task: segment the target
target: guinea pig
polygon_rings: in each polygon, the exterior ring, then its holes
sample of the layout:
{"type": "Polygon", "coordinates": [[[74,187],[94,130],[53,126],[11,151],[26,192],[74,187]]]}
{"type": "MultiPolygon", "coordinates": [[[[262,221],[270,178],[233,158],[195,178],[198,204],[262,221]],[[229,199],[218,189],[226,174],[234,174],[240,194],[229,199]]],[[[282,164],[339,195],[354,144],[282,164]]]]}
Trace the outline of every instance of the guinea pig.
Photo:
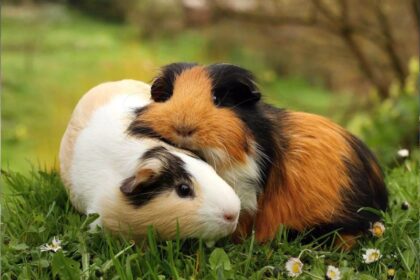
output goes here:
{"type": "Polygon", "coordinates": [[[260,92],[250,71],[231,64],[216,64],[205,66],[188,63],[174,63],[164,67],[151,85],[151,96],[154,101],[137,111],[137,116],[129,128],[130,134],[137,137],[152,136],[182,148],[189,149],[206,160],[236,191],[241,201],[242,210],[235,236],[240,238],[248,236],[254,226],[257,241],[266,241],[273,238],[280,225],[284,225],[295,231],[311,230],[314,235],[337,230],[348,246],[352,245],[359,234],[367,231],[372,223],[379,220],[379,216],[363,207],[386,210],[388,196],[381,169],[375,157],[364,143],[343,128],[322,116],[276,108],[262,101],[260,92]]]}
{"type": "Polygon", "coordinates": [[[98,213],[99,217],[96,223],[113,232],[128,234],[137,239],[143,238],[147,232],[148,226],[152,225],[161,239],[172,239],[177,236],[199,238],[209,241],[214,241],[233,232],[237,225],[240,209],[240,201],[231,186],[218,176],[212,167],[191,153],[168,145],[155,138],[136,138],[127,134],[127,128],[135,117],[134,108],[138,110],[150,103],[150,86],[140,82],[127,80],[101,84],[84,95],[77,105],[62,140],[60,150],[60,165],[63,181],[70,195],[70,200],[77,210],[83,213],[98,213]]]}

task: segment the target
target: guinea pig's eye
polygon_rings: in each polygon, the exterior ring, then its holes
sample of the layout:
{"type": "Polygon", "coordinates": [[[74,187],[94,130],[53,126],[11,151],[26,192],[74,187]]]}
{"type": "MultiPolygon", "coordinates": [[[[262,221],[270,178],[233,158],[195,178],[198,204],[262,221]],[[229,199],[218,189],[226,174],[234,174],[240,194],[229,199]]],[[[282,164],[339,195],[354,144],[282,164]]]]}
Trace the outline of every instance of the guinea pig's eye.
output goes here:
{"type": "Polygon", "coordinates": [[[220,97],[219,97],[215,95],[213,95],[212,98],[213,102],[216,106],[220,106],[221,105],[221,101],[220,97]]]}
{"type": "Polygon", "coordinates": [[[191,196],[193,196],[193,190],[191,186],[186,184],[181,184],[176,187],[176,191],[179,197],[183,198],[191,196]]]}

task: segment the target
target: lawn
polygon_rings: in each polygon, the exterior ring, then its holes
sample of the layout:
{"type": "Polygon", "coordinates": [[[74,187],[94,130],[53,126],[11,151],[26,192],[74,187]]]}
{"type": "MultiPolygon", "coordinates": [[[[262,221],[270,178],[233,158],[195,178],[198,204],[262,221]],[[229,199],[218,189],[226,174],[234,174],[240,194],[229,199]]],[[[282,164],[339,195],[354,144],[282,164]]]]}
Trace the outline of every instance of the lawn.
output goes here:
{"type": "Polygon", "coordinates": [[[300,242],[301,236],[292,241],[287,241],[287,231],[281,228],[276,239],[267,244],[257,244],[252,237],[240,244],[234,244],[227,239],[219,241],[214,248],[208,248],[199,240],[156,241],[152,232],[144,242],[135,244],[124,238],[111,236],[104,232],[89,233],[87,227],[94,218],[78,214],[71,205],[57,173],[53,172],[33,171],[28,177],[17,173],[9,172],[2,174],[11,192],[2,199],[3,224],[2,229],[2,267],[3,279],[50,279],[57,275],[62,279],[174,279],[283,279],[287,277],[285,263],[291,257],[299,257],[303,264],[303,273],[299,279],[324,279],[327,265],[333,265],[339,268],[343,279],[390,279],[387,275],[389,269],[395,269],[394,279],[418,279],[419,271],[419,246],[418,231],[419,227],[418,164],[408,160],[397,167],[387,172],[387,184],[391,192],[390,209],[384,215],[385,231],[383,237],[366,236],[350,253],[341,252],[326,245],[320,246],[314,243],[304,245],[300,242]],[[378,248],[383,256],[379,261],[369,264],[364,264],[362,256],[367,248],[378,248]],[[61,241],[62,250],[56,252],[41,252],[40,246],[51,241],[54,236],[61,241]],[[409,204],[408,209],[400,207],[405,202],[409,204]]]}
{"type": "MultiPolygon", "coordinates": [[[[152,231],[143,242],[135,244],[128,238],[114,236],[102,231],[90,233],[87,226],[96,218],[81,215],[71,206],[56,168],[58,146],[71,112],[80,96],[90,88],[103,81],[129,78],[150,81],[156,73],[159,66],[175,61],[194,61],[205,63],[216,61],[228,61],[246,66],[255,72],[267,100],[281,107],[323,114],[343,124],[348,110],[354,110],[355,99],[345,94],[332,94],[323,88],[310,85],[298,77],[279,78],[267,67],[256,60],[254,54],[244,49],[234,49],[216,57],[209,55],[207,37],[193,30],[188,30],[177,36],[144,40],[134,27],[97,21],[59,5],[42,6],[34,6],[30,8],[2,7],[2,127],[1,264],[2,279],[267,279],[283,279],[288,278],[285,263],[292,257],[299,257],[303,264],[303,272],[299,279],[325,279],[326,267],[333,265],[339,268],[343,279],[393,279],[387,275],[390,269],[395,269],[394,279],[419,279],[419,211],[420,201],[418,152],[412,151],[407,159],[395,159],[390,166],[385,168],[386,178],[390,193],[390,209],[383,215],[385,230],[383,237],[365,236],[351,252],[342,252],[324,244],[302,244],[303,234],[290,242],[286,228],[280,228],[275,240],[266,244],[257,244],[252,237],[239,244],[232,243],[228,238],[220,241],[212,248],[207,248],[201,240],[157,241],[152,231]],[[368,248],[378,248],[383,256],[372,264],[364,264],[362,256],[368,248]],[[41,251],[41,246],[52,242],[54,236],[60,240],[62,249],[56,252],[41,251]]],[[[391,147],[393,156],[400,147],[391,147]]]]}

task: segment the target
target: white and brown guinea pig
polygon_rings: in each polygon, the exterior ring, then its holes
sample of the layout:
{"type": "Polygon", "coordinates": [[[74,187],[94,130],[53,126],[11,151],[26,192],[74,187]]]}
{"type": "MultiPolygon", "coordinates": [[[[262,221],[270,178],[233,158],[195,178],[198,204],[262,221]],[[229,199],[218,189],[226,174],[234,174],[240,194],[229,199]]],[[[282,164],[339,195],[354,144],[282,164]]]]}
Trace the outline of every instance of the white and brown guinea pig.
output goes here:
{"type": "Polygon", "coordinates": [[[381,169],[371,151],[357,138],[338,125],[323,117],[307,113],[279,109],[263,102],[252,73],[238,66],[227,64],[215,64],[207,66],[185,63],[174,63],[164,67],[152,84],[151,93],[154,102],[138,110],[136,120],[132,122],[129,128],[131,134],[140,138],[144,136],[155,137],[182,148],[189,149],[202,157],[234,188],[241,200],[242,209],[236,236],[247,236],[255,225],[256,238],[260,241],[265,241],[273,238],[280,225],[299,231],[311,228],[314,235],[339,229],[344,240],[354,240],[355,236],[366,231],[380,217],[369,211],[358,211],[362,206],[383,210],[387,208],[387,192],[381,169]]]}
{"type": "Polygon", "coordinates": [[[134,110],[147,105],[150,101],[150,87],[144,83],[129,80],[105,83],[94,88],[84,95],[77,105],[61,142],[60,155],[61,174],[73,205],[82,213],[99,213],[98,224],[114,232],[131,233],[134,238],[143,238],[149,225],[153,225],[161,239],[171,239],[176,236],[178,225],[180,237],[196,237],[211,241],[230,234],[235,230],[240,212],[240,200],[231,187],[221,178],[216,173],[212,167],[189,152],[170,146],[155,138],[140,138],[127,135],[127,128],[135,117],[134,110]]]}

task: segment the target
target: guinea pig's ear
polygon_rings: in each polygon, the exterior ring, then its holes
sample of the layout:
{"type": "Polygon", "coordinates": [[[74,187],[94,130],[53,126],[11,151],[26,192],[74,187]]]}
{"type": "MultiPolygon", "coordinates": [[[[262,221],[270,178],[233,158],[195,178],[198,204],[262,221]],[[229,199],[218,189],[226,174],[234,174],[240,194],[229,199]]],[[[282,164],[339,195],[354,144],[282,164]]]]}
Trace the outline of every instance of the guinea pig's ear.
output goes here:
{"type": "Polygon", "coordinates": [[[233,106],[254,104],[260,100],[261,94],[254,80],[255,80],[254,76],[250,71],[235,65],[222,63],[224,64],[214,64],[207,67],[210,76],[212,80],[213,88],[213,100],[217,106],[233,106]]]}
{"type": "Polygon", "coordinates": [[[173,63],[168,65],[167,65],[162,68],[160,74],[156,77],[154,79],[152,83],[151,89],[151,93],[152,99],[156,102],[164,102],[172,96],[173,92],[173,87],[177,76],[181,74],[185,70],[191,68],[198,64],[192,63],[173,63]]]}
{"type": "Polygon", "coordinates": [[[151,90],[151,95],[152,99],[156,102],[164,102],[170,98],[172,94],[173,88],[172,84],[168,78],[162,75],[155,77],[155,78],[152,83],[151,90]]]}
{"type": "Polygon", "coordinates": [[[143,186],[151,183],[159,174],[161,167],[158,161],[147,161],[143,163],[135,175],[128,178],[124,180],[120,188],[121,192],[125,194],[131,194],[139,192],[143,186]]]}

